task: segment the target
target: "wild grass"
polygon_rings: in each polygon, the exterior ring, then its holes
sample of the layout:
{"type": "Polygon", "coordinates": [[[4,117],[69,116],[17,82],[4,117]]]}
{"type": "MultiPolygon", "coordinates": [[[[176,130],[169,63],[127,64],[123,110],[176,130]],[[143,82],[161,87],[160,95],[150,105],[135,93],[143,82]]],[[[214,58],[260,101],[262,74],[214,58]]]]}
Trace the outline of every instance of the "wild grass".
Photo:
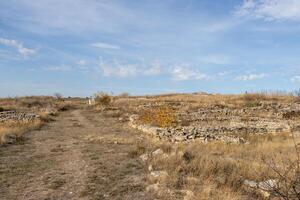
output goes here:
{"type": "Polygon", "coordinates": [[[7,143],[11,143],[19,140],[23,138],[24,134],[29,131],[40,128],[43,124],[44,123],[40,120],[33,120],[35,121],[27,122],[10,122],[0,123],[0,145],[6,144],[7,143]]]}
{"type": "Polygon", "coordinates": [[[26,97],[5,98],[0,98],[0,107],[4,110],[14,110],[28,112],[38,112],[46,110],[44,109],[51,110],[57,110],[63,107],[67,106],[82,105],[84,101],[80,98],[58,98],[50,96],[24,96],[26,97]]]}
{"type": "Polygon", "coordinates": [[[26,97],[6,98],[0,98],[0,111],[6,111],[13,110],[18,112],[27,113],[33,113],[39,115],[39,118],[33,121],[24,122],[12,121],[0,122],[0,144],[10,143],[13,141],[21,139],[26,132],[39,128],[43,124],[52,120],[52,116],[56,115],[58,112],[63,111],[69,110],[82,105],[82,99],[76,98],[60,98],[48,96],[30,96],[26,97]]]}
{"type": "MultiPolygon", "coordinates": [[[[245,180],[251,180],[259,182],[274,177],[274,173],[265,162],[266,158],[278,162],[286,159],[287,154],[290,160],[298,158],[294,152],[294,141],[292,137],[284,133],[277,135],[271,135],[263,137],[257,136],[252,137],[249,144],[245,145],[239,145],[227,144],[220,142],[212,142],[205,144],[197,141],[186,144],[171,144],[164,141],[153,143],[150,151],[148,146],[140,146],[144,144],[141,142],[132,155],[137,156],[153,150],[159,148],[168,156],[155,156],[147,163],[153,165],[153,170],[166,171],[169,175],[160,181],[161,186],[175,191],[190,190],[195,194],[195,199],[264,199],[265,197],[257,191],[247,187],[243,184],[245,180]]],[[[296,139],[296,142],[300,142],[300,139],[296,139]]],[[[148,180],[153,184],[152,180],[148,180]]]]}

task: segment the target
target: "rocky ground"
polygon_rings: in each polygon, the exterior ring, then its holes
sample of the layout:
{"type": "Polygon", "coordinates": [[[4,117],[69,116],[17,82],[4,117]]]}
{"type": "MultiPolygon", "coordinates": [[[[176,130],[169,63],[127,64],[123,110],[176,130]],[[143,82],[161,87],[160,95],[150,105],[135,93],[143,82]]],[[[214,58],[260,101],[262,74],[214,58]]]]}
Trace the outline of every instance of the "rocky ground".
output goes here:
{"type": "Polygon", "coordinates": [[[4,112],[0,112],[0,123],[3,122],[9,121],[16,122],[28,122],[33,121],[39,117],[38,115],[31,113],[26,113],[14,111],[2,111],[4,112]]]}
{"type": "MultiPolygon", "coordinates": [[[[176,117],[177,121],[175,125],[163,128],[141,123],[138,121],[139,115],[132,115],[130,119],[132,127],[156,136],[159,138],[174,142],[180,142],[198,139],[204,141],[219,140],[231,143],[247,143],[245,136],[283,133],[291,133],[292,130],[296,134],[300,129],[300,123],[299,119],[300,113],[300,104],[296,103],[286,103],[288,104],[274,102],[268,103],[262,103],[256,106],[252,106],[240,108],[229,108],[231,107],[217,105],[205,107],[201,107],[196,109],[185,110],[179,109],[184,106],[179,102],[175,107],[176,117]]],[[[143,107],[150,108],[155,106],[154,105],[149,104],[143,107]]]]}

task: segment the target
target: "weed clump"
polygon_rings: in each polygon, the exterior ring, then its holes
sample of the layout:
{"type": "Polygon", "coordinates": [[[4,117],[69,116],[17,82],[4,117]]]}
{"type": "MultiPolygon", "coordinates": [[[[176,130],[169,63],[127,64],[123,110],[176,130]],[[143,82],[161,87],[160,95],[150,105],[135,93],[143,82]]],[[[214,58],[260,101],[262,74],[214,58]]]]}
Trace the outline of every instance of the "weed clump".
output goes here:
{"type": "Polygon", "coordinates": [[[112,97],[108,94],[103,92],[98,92],[100,93],[95,94],[95,104],[99,106],[106,106],[110,105],[112,101],[112,97]]]}

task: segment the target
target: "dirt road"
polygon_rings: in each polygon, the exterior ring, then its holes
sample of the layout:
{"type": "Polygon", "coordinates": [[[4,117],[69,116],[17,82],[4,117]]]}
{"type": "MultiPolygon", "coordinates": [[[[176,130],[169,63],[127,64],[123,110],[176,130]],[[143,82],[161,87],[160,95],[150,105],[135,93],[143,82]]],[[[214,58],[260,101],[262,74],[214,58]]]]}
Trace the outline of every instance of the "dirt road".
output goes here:
{"type": "Polygon", "coordinates": [[[17,144],[4,147],[0,147],[0,199],[7,200],[14,199],[19,200],[23,199],[34,200],[94,199],[124,199],[133,200],[152,199],[145,191],[146,184],[144,174],[146,174],[142,165],[138,160],[129,156],[130,151],[139,135],[115,118],[104,117],[102,114],[84,110],[75,110],[62,113],[52,121],[39,130],[34,131],[26,134],[25,139],[17,144]]]}

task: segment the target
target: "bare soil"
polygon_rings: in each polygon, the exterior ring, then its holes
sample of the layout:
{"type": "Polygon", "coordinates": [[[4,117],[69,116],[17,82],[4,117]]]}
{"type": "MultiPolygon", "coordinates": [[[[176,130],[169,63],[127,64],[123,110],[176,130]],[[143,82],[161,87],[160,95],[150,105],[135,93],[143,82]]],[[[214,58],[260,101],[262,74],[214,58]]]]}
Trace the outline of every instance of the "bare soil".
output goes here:
{"type": "Polygon", "coordinates": [[[26,134],[17,144],[0,147],[0,199],[52,200],[77,199],[125,199],[132,200],[153,199],[150,194],[145,193],[146,183],[145,170],[142,164],[137,158],[133,158],[129,156],[130,152],[134,145],[134,141],[139,137],[138,133],[131,129],[124,123],[119,122],[117,118],[104,116],[100,113],[81,109],[61,113],[54,121],[49,123],[40,129],[26,134]]]}

